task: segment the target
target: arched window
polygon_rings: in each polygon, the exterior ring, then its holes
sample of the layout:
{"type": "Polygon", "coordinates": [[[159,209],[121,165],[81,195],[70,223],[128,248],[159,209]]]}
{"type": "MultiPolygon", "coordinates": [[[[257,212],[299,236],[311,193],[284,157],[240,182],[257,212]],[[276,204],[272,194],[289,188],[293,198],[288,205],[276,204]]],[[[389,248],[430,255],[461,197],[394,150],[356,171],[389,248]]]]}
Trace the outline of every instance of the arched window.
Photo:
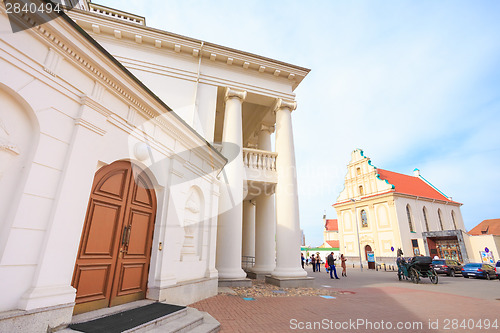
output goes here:
{"type": "Polygon", "coordinates": [[[426,228],[426,231],[429,232],[429,226],[427,218],[427,211],[425,207],[423,209],[423,215],[426,228]]]}
{"type": "Polygon", "coordinates": [[[445,230],[444,229],[442,218],[442,214],[440,209],[438,209],[438,217],[441,229],[441,230],[445,230]]]}
{"type": "Polygon", "coordinates": [[[356,170],[356,173],[358,176],[361,175],[361,169],[359,166],[356,170]]]}
{"type": "Polygon", "coordinates": [[[367,216],[366,212],[365,210],[361,210],[361,217],[362,227],[368,227],[367,216]]]}
{"type": "Polygon", "coordinates": [[[451,214],[452,220],[454,227],[455,231],[456,230],[458,229],[456,224],[455,215],[454,211],[452,210],[451,214]]]}
{"type": "Polygon", "coordinates": [[[361,184],[359,187],[359,194],[360,196],[364,195],[364,192],[363,187],[361,184]]]}
{"type": "Polygon", "coordinates": [[[409,204],[407,204],[406,207],[407,216],[410,232],[415,232],[412,219],[411,212],[409,204]]]}

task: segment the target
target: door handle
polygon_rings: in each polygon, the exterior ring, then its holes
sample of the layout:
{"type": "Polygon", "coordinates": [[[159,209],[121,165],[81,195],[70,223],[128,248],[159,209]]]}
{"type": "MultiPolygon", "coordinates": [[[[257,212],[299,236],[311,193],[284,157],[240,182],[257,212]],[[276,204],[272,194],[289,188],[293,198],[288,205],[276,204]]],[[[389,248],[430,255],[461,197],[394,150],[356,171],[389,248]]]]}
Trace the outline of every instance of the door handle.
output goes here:
{"type": "Polygon", "coordinates": [[[123,230],[121,244],[122,246],[126,244],[127,230],[127,225],[126,227],[125,225],[123,230]]]}
{"type": "Polygon", "coordinates": [[[131,229],[132,225],[129,225],[128,227],[127,234],[126,243],[125,245],[128,249],[131,233],[131,229]]]}

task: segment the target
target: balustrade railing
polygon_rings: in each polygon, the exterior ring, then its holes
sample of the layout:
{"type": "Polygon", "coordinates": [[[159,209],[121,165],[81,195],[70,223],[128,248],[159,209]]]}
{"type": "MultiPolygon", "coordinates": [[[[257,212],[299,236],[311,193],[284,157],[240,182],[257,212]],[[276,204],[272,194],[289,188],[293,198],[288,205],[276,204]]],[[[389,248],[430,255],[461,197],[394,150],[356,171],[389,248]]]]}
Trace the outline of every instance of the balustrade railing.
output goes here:
{"type": "Polygon", "coordinates": [[[145,18],[140,16],[114,9],[103,6],[93,3],[89,3],[89,8],[90,12],[93,12],[102,15],[108,16],[117,19],[138,24],[145,26],[145,18]]]}
{"type": "Polygon", "coordinates": [[[277,153],[255,149],[243,148],[243,156],[244,166],[252,169],[265,170],[276,171],[276,161],[277,153]]]}

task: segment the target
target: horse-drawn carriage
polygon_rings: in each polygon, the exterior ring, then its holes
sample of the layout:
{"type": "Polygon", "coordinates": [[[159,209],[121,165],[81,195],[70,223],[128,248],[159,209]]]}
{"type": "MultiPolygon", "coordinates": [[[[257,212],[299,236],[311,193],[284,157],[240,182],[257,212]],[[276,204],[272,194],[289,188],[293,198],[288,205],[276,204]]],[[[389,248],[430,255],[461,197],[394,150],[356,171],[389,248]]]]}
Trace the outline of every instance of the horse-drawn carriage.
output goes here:
{"type": "Polygon", "coordinates": [[[432,258],[427,256],[415,256],[415,257],[406,259],[402,257],[397,257],[398,275],[399,280],[402,280],[404,276],[404,278],[409,279],[414,283],[419,283],[422,277],[428,277],[431,283],[436,284],[438,283],[438,277],[432,266],[432,258]]]}

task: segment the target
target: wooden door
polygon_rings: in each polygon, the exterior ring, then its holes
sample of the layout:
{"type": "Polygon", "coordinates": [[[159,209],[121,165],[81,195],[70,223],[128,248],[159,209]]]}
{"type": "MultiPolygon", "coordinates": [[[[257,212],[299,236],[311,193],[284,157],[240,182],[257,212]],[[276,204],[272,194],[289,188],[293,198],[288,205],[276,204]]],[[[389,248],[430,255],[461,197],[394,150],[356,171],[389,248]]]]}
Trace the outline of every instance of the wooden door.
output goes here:
{"type": "Polygon", "coordinates": [[[133,166],[127,161],[118,161],[99,170],[95,176],[90,197],[72,282],[73,287],[77,288],[75,314],[145,298],[146,292],[156,207],[156,197],[150,181],[145,173],[133,172],[133,166]]]}

